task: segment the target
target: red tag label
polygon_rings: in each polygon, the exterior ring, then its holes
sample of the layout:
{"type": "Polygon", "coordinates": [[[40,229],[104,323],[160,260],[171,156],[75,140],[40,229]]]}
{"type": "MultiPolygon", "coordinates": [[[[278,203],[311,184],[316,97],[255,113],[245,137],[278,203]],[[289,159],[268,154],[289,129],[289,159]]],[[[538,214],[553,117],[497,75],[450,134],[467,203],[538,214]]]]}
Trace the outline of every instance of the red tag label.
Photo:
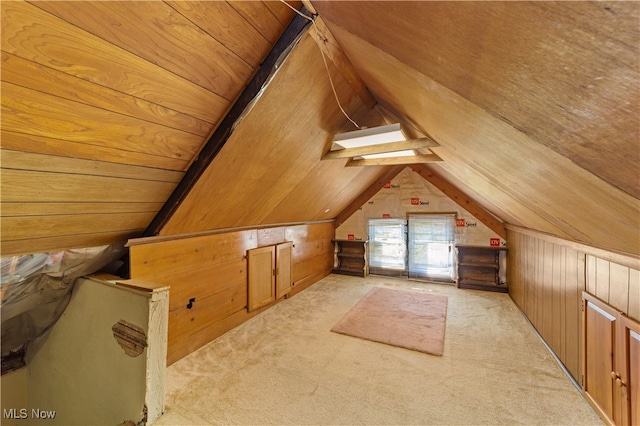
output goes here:
{"type": "Polygon", "coordinates": [[[391,218],[391,215],[387,213],[385,213],[381,216],[384,218],[391,218]]]}
{"type": "Polygon", "coordinates": [[[490,246],[495,247],[499,247],[500,245],[500,238],[490,238],[490,246]]]}
{"type": "Polygon", "coordinates": [[[355,240],[355,238],[354,234],[348,234],[347,238],[349,239],[347,240],[355,240]]]}
{"type": "Polygon", "coordinates": [[[466,222],[467,221],[463,218],[461,219],[456,219],[456,226],[460,227],[464,227],[466,222]]]}
{"type": "Polygon", "coordinates": [[[411,198],[411,205],[419,205],[419,198],[411,198]]]}
{"type": "Polygon", "coordinates": [[[391,188],[391,182],[389,182],[385,184],[384,187],[384,188],[388,189],[391,188]]]}

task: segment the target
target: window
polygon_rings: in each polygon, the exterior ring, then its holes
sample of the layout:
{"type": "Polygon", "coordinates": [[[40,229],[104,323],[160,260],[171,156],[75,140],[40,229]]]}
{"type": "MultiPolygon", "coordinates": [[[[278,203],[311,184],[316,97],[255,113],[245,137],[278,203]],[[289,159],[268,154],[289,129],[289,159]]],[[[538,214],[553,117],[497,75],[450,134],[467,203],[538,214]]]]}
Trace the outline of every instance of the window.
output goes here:
{"type": "Polygon", "coordinates": [[[449,214],[422,214],[408,215],[408,249],[409,259],[408,266],[409,278],[420,278],[445,281],[453,281],[455,277],[454,257],[455,231],[455,213],[449,214]]]}
{"type": "Polygon", "coordinates": [[[406,270],[406,221],[398,219],[371,219],[369,222],[369,268],[371,273],[391,275],[398,275],[403,274],[406,270]]]}

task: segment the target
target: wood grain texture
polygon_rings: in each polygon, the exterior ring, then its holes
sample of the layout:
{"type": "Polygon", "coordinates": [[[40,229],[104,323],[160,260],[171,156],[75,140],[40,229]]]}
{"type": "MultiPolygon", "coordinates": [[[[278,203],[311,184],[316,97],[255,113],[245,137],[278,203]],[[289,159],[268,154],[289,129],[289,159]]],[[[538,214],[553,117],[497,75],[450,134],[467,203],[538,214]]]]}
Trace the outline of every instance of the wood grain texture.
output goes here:
{"type": "Polygon", "coordinates": [[[97,230],[90,234],[85,234],[49,237],[45,238],[34,238],[27,240],[11,240],[2,242],[2,256],[14,256],[45,252],[55,252],[82,247],[93,247],[114,244],[123,244],[129,239],[137,237],[143,233],[144,229],[125,230],[114,232],[101,232],[97,230]]]}
{"type": "Polygon", "coordinates": [[[2,50],[28,60],[94,83],[111,88],[207,121],[213,116],[219,116],[228,108],[229,102],[220,96],[175,74],[105,41],[98,37],[72,25],[32,5],[22,2],[2,2],[2,50]],[[168,86],[173,90],[165,90],[168,86]]]}
{"type": "Polygon", "coordinates": [[[109,163],[139,166],[177,171],[181,171],[187,168],[190,160],[164,157],[160,157],[143,152],[124,151],[116,147],[106,147],[87,144],[82,141],[76,142],[23,133],[7,131],[3,128],[0,132],[3,149],[51,155],[59,157],[70,157],[101,161],[109,163]]]}
{"type": "MultiPolygon", "coordinates": [[[[270,43],[274,44],[286,26],[286,24],[278,19],[271,10],[264,2],[253,2],[235,1],[230,3],[233,8],[248,22],[270,43]]],[[[280,9],[290,16],[290,12],[280,9]]]]}
{"type": "Polygon", "coordinates": [[[190,159],[198,150],[203,139],[199,136],[125,116],[117,115],[101,109],[23,88],[9,83],[4,83],[2,87],[3,130],[32,134],[44,137],[83,143],[96,146],[114,148],[123,151],[129,151],[176,159],[190,159]]]}
{"type": "Polygon", "coordinates": [[[125,178],[136,180],[178,183],[182,177],[184,173],[174,171],[135,166],[114,164],[104,162],[56,156],[21,152],[4,149],[1,152],[2,168],[6,169],[25,170],[62,173],[125,178]]]}
{"type": "Polygon", "coordinates": [[[124,230],[137,230],[143,228],[148,221],[152,218],[155,212],[145,213],[90,214],[76,215],[68,215],[64,214],[38,217],[38,221],[34,221],[31,216],[13,217],[3,217],[0,228],[3,242],[15,240],[24,240],[73,235],[93,234],[97,229],[106,233],[124,230]]]}
{"type": "Polygon", "coordinates": [[[453,91],[399,61],[394,57],[337,26],[330,26],[332,31],[376,98],[384,98],[392,108],[418,125],[421,131],[439,142],[442,147],[433,149],[444,161],[438,165],[463,182],[465,187],[475,188],[489,200],[514,216],[527,227],[543,230],[553,229],[552,233],[578,241],[629,253],[640,253],[640,234],[630,231],[640,228],[640,200],[610,184],[509,124],[490,114],[453,91]],[[608,217],[606,229],[600,225],[608,217]]]}
{"type": "Polygon", "coordinates": [[[216,1],[211,2],[193,1],[168,1],[167,4],[201,28],[247,63],[253,65],[260,64],[269,51],[271,47],[267,40],[228,2],[216,1]]]}
{"type": "Polygon", "coordinates": [[[340,71],[343,76],[367,107],[372,108],[376,105],[376,101],[369,91],[357,72],[349,60],[340,47],[340,46],[320,16],[315,19],[313,29],[310,33],[324,53],[325,58],[331,61],[340,71]]]}
{"type": "MultiPolygon", "coordinates": [[[[398,74],[374,81],[368,74],[377,68],[377,61],[371,51],[370,45],[394,57],[400,63],[435,81],[544,145],[618,188],[638,198],[640,194],[638,141],[640,129],[639,119],[640,73],[638,68],[640,27],[636,24],[640,6],[637,2],[600,3],[588,2],[500,2],[492,3],[466,2],[364,2],[355,7],[348,2],[316,2],[315,6],[375,97],[391,101],[393,95],[379,89],[380,82],[389,89],[396,81],[408,89],[406,81],[398,74]],[[356,37],[367,42],[367,47],[353,49],[350,39],[356,37]]],[[[432,130],[423,124],[429,116],[404,100],[393,106],[403,105],[397,111],[410,110],[412,118],[427,130],[432,130]]],[[[413,93],[424,93],[428,86],[424,86],[413,93]]]]}
{"type": "MultiPolygon", "coordinates": [[[[161,235],[186,233],[210,229],[288,222],[291,217],[298,217],[298,222],[333,218],[345,202],[344,198],[334,199],[336,192],[324,188],[331,187],[349,188],[352,199],[369,183],[356,180],[360,170],[347,170],[340,164],[320,161],[333,134],[340,130],[341,114],[333,98],[319,52],[313,39],[306,34],[261,96],[261,101],[243,118],[243,126],[237,127],[211,164],[161,231],[161,235]],[[204,199],[217,199],[217,209],[202,208],[204,199]]],[[[356,110],[366,109],[337,73],[333,78],[339,90],[348,95],[342,95],[345,106],[356,110]]]]}
{"type": "Polygon", "coordinates": [[[100,38],[113,46],[129,52],[208,90],[229,101],[233,100],[240,89],[253,72],[253,67],[241,59],[217,40],[182,16],[164,2],[102,2],[98,1],[86,2],[37,1],[33,5],[100,38]]]}
{"type": "Polygon", "coordinates": [[[332,222],[276,227],[268,229],[251,229],[163,241],[146,239],[142,243],[130,245],[131,278],[170,285],[170,305],[168,363],[172,363],[273,304],[268,304],[251,312],[247,312],[248,276],[247,251],[259,247],[259,243],[270,244],[283,238],[293,243],[291,276],[294,280],[291,295],[330,273],[333,257],[333,247],[331,243],[334,233],[332,222]],[[187,306],[191,299],[195,299],[189,310],[187,306]]]}
{"type": "Polygon", "coordinates": [[[132,186],[132,180],[112,177],[81,175],[65,174],[45,172],[4,169],[2,173],[2,180],[1,185],[3,202],[30,202],[34,201],[47,202],[158,202],[163,201],[176,185],[170,182],[138,181],[132,186]],[[77,190],[80,186],[82,191],[77,190]]]}
{"type": "Polygon", "coordinates": [[[578,380],[581,369],[580,349],[581,345],[580,328],[581,313],[580,302],[584,289],[632,318],[638,319],[637,309],[639,289],[637,284],[638,270],[610,262],[571,247],[570,241],[565,245],[558,241],[553,242],[508,229],[508,262],[509,292],[511,297],[529,319],[575,379],[578,380]]]}
{"type": "Polygon", "coordinates": [[[118,114],[136,118],[175,129],[195,134],[203,137],[208,135],[213,127],[212,123],[145,100],[102,85],[96,84],[61,71],[30,61],[9,53],[2,52],[2,80],[19,86],[26,87],[71,101],[94,106],[118,114]]]}

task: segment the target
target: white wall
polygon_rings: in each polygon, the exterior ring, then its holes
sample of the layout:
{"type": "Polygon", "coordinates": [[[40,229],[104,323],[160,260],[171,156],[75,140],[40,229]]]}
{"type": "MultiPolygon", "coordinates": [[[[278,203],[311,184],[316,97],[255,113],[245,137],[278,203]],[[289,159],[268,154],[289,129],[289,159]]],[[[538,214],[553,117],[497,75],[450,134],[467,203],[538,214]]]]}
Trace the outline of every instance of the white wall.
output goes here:
{"type": "MultiPolygon", "coordinates": [[[[365,204],[336,230],[336,239],[347,239],[349,234],[353,234],[356,239],[368,239],[368,220],[372,218],[383,218],[386,213],[393,218],[406,219],[407,213],[428,213],[457,212],[458,219],[465,219],[465,226],[456,227],[456,244],[476,245],[489,246],[491,238],[498,238],[500,237],[430,183],[407,167],[391,181],[390,187],[382,189],[365,204]],[[412,199],[418,203],[412,205],[412,199]]],[[[506,243],[501,238],[500,243],[506,243]]]]}
{"type": "Polygon", "coordinates": [[[103,281],[83,278],[76,283],[71,301],[61,318],[43,338],[28,348],[27,355],[26,380],[27,394],[26,407],[29,411],[29,418],[33,421],[32,410],[42,410],[55,413],[55,418],[47,420],[37,419],[38,424],[89,425],[118,425],[125,421],[132,421],[137,425],[143,418],[147,410],[149,422],[158,417],[163,409],[166,354],[166,333],[168,309],[168,291],[140,291],[103,281]],[[121,319],[140,328],[146,336],[148,346],[137,356],[128,355],[115,338],[112,328],[121,319]]]}

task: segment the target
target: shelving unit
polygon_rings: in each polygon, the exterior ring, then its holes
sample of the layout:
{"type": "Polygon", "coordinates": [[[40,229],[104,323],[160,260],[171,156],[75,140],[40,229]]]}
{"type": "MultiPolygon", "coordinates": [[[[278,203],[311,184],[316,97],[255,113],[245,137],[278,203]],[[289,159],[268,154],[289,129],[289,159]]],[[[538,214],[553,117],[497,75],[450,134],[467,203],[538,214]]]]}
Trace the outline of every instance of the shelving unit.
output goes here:
{"type": "Polygon", "coordinates": [[[334,251],[334,262],[333,273],[365,277],[368,275],[368,241],[360,240],[333,240],[335,246],[334,251]]]}
{"type": "Polygon", "coordinates": [[[500,252],[508,250],[503,247],[471,246],[457,245],[457,261],[458,275],[457,286],[461,288],[485,290],[507,293],[508,289],[506,282],[501,281],[500,276],[500,252]]]}

